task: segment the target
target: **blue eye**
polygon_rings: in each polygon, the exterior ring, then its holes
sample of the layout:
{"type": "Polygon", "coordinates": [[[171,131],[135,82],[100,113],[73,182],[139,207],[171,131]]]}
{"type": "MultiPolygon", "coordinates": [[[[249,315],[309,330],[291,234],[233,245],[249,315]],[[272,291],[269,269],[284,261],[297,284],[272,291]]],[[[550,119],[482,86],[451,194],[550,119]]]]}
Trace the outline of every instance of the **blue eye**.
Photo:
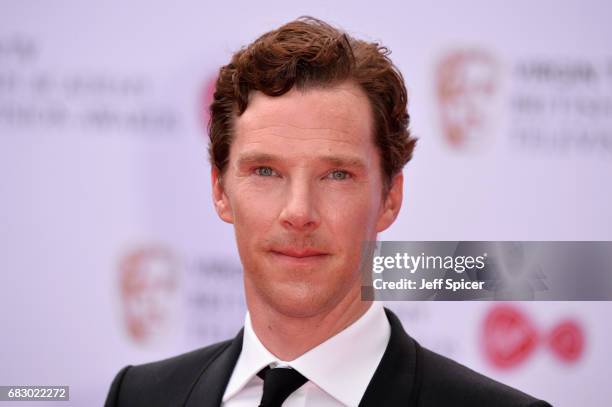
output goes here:
{"type": "Polygon", "coordinates": [[[271,167],[259,167],[255,169],[255,173],[260,176],[269,177],[275,175],[275,171],[270,168],[271,167]]]}
{"type": "Polygon", "coordinates": [[[329,175],[330,178],[334,180],[344,180],[350,178],[350,174],[346,171],[342,170],[333,170],[329,175]]]}

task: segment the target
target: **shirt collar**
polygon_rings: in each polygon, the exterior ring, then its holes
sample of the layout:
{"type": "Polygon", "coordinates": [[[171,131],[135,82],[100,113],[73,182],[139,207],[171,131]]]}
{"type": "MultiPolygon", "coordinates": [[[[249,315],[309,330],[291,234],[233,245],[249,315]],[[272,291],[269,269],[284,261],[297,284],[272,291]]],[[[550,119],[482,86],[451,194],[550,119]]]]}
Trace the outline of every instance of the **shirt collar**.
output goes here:
{"type": "Polygon", "coordinates": [[[236,395],[263,367],[274,363],[291,366],[331,396],[348,406],[357,406],[363,395],[386,349],[390,334],[390,326],[381,303],[373,302],[369,309],[355,322],[334,336],[292,361],[281,361],[266,349],[253,330],[249,313],[246,314],[242,350],[223,397],[224,402],[236,395]]]}

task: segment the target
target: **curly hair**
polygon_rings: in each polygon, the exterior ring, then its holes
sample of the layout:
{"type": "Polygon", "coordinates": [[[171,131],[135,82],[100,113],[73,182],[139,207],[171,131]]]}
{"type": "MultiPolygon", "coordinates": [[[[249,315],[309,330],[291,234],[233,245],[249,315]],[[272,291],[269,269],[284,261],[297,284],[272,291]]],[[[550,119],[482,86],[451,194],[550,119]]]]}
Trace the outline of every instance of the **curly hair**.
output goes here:
{"type": "Polygon", "coordinates": [[[385,191],[389,186],[394,176],[399,173],[412,156],[416,141],[410,134],[407,107],[407,93],[402,75],[389,58],[390,51],[385,46],[356,39],[320,20],[310,17],[301,17],[261,36],[252,43],[234,54],[229,64],[220,68],[210,112],[208,127],[210,140],[209,157],[211,162],[222,175],[228,163],[232,136],[232,124],[234,117],[240,116],[247,109],[250,91],[259,91],[269,96],[281,96],[294,87],[301,90],[316,87],[329,86],[350,80],[360,86],[367,96],[371,106],[375,130],[374,141],[380,152],[385,191]]]}

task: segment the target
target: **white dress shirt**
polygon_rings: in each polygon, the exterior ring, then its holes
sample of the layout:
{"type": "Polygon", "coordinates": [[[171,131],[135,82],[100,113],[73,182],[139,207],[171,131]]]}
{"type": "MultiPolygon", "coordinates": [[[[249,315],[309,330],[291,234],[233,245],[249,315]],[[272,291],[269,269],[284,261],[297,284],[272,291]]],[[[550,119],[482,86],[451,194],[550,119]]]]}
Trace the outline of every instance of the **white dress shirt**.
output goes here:
{"type": "Polygon", "coordinates": [[[298,371],[309,380],[285,400],[283,407],[299,407],[314,406],[321,407],[358,406],[372,377],[382,358],[390,338],[390,326],[381,303],[374,301],[371,307],[357,320],[347,328],[292,361],[281,361],[266,349],[253,330],[248,311],[245,320],[242,350],[227,386],[222,401],[224,407],[255,407],[259,405],[263,391],[263,380],[256,375],[265,366],[288,366],[298,371]]]}

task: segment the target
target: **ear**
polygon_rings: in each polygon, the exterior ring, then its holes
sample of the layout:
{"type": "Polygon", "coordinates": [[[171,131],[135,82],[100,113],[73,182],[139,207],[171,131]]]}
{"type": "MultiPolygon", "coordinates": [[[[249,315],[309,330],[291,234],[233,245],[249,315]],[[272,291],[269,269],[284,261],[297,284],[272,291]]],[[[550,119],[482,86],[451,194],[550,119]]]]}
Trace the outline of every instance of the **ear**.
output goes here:
{"type": "Polygon", "coordinates": [[[376,227],[376,232],[378,233],[383,231],[389,227],[395,220],[399,213],[403,199],[403,175],[401,172],[393,178],[388,192],[383,203],[376,227]]]}
{"type": "Polygon", "coordinates": [[[224,186],[223,180],[218,169],[214,166],[212,166],[211,173],[211,179],[213,203],[218,216],[224,221],[228,223],[233,223],[233,212],[227,195],[224,186]]]}

